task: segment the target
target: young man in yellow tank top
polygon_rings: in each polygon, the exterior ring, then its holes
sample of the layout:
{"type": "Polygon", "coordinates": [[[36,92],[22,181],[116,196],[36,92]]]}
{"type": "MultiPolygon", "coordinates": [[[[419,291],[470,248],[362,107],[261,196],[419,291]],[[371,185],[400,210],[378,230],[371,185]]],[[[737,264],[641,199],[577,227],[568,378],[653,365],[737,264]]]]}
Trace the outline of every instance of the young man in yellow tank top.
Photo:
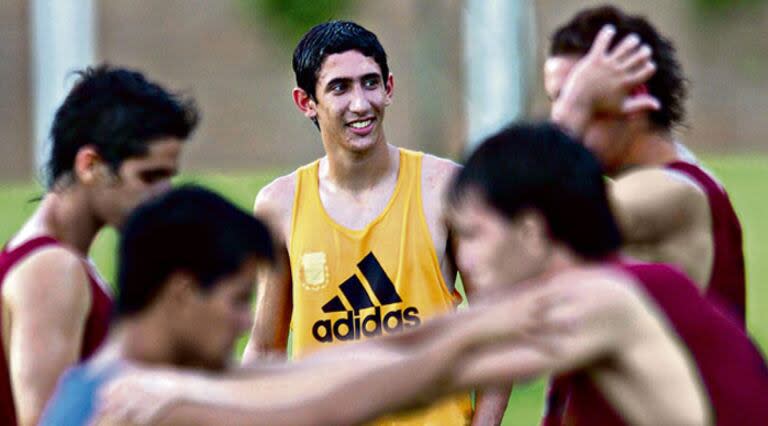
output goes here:
{"type": "MultiPolygon", "coordinates": [[[[385,111],[392,99],[394,80],[387,66],[386,53],[374,34],[354,23],[335,21],[315,26],[302,38],[294,52],[293,65],[298,87],[293,90],[293,100],[301,112],[318,126],[326,156],[270,183],[256,197],[254,212],[270,221],[283,245],[283,267],[260,284],[253,331],[243,359],[247,363],[285,352],[289,328],[293,331],[292,354],[295,359],[339,343],[394,333],[417,326],[432,317],[453,310],[460,299],[454,288],[456,273],[451,240],[442,215],[444,189],[460,166],[451,161],[395,147],[387,142],[383,127],[385,111]]],[[[472,414],[469,395],[459,395],[442,401],[423,411],[381,420],[383,424],[469,424],[472,414]]],[[[499,424],[505,408],[509,391],[499,389],[479,394],[474,424],[499,424]]]]}

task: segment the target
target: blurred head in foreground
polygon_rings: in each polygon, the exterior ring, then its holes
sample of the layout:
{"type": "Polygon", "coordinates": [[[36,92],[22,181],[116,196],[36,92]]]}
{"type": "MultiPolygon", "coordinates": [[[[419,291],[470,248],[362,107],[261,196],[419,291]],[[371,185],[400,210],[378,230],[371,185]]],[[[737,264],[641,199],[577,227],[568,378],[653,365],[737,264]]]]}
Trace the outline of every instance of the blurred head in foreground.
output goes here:
{"type": "Polygon", "coordinates": [[[244,212],[214,193],[198,187],[189,186],[179,188],[139,206],[126,221],[119,248],[118,296],[116,304],[116,315],[120,323],[144,323],[158,331],[163,340],[147,344],[163,345],[166,359],[156,361],[184,366],[218,369],[226,367],[235,341],[251,324],[251,304],[258,265],[272,262],[274,256],[272,242],[268,229],[261,221],[244,212]]]}
{"type": "Polygon", "coordinates": [[[601,166],[591,153],[554,125],[546,123],[514,125],[487,139],[467,160],[465,166],[456,177],[449,193],[450,217],[460,240],[458,258],[459,266],[480,286],[517,282],[535,276],[548,269],[552,262],[565,256],[583,260],[600,260],[616,251],[620,244],[620,234],[609,207],[601,166]]]}

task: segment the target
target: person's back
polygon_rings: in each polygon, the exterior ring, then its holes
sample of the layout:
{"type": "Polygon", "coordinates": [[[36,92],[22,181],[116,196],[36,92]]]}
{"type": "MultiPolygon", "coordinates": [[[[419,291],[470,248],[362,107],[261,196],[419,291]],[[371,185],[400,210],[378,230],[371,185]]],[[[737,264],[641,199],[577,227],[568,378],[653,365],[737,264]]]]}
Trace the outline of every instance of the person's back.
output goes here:
{"type": "MultiPolygon", "coordinates": [[[[730,316],[700,295],[694,283],[668,265],[630,262],[624,261],[614,265],[631,276],[649,308],[662,314],[658,320],[666,330],[670,339],[677,342],[691,358],[691,365],[702,382],[713,421],[719,425],[733,425],[752,424],[768,417],[768,369],[759,351],[730,316]]],[[[596,363],[558,375],[552,382],[544,421],[545,425],[578,424],[599,424],[604,425],[633,423],[622,415],[620,398],[616,398],[606,377],[613,373],[615,381],[643,380],[622,368],[632,363],[607,364],[596,363]]],[[[659,407],[647,406],[642,410],[653,410],[659,407]]],[[[666,389],[657,387],[659,393],[664,393],[666,389]]]]}

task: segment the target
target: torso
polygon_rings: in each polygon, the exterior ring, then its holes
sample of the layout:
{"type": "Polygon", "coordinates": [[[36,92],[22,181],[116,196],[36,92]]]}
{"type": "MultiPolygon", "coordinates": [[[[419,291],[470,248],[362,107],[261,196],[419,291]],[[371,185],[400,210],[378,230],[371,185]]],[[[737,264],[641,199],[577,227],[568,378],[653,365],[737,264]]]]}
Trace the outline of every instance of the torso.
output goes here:
{"type": "MultiPolygon", "coordinates": [[[[332,191],[323,183],[322,164],[316,162],[302,168],[292,175],[294,186],[291,203],[291,226],[279,226],[285,233],[291,266],[293,304],[294,308],[292,322],[294,356],[302,356],[328,345],[391,333],[417,326],[431,317],[452,310],[459,300],[453,289],[453,276],[447,266],[447,233],[441,219],[442,209],[442,191],[457,166],[447,161],[405,150],[397,150],[399,165],[395,178],[384,182],[375,189],[377,193],[361,201],[339,191],[332,191]]],[[[397,424],[419,424],[437,421],[441,424],[464,423],[471,409],[467,395],[456,398],[450,398],[426,412],[419,418],[396,420],[397,424]]]]}
{"type": "MultiPolygon", "coordinates": [[[[106,337],[111,314],[112,300],[106,285],[88,260],[83,259],[83,265],[88,275],[91,298],[90,310],[88,315],[82,342],[81,359],[85,359],[94,353],[106,337]]],[[[30,239],[15,245],[9,250],[4,248],[0,256],[0,292],[5,278],[12,269],[22,261],[48,248],[60,247],[61,243],[50,237],[43,236],[30,239]]],[[[2,310],[2,319],[0,319],[0,332],[2,336],[3,350],[0,354],[0,416],[7,419],[15,419],[15,410],[13,404],[7,358],[9,321],[11,314],[3,303],[4,298],[0,297],[0,310],[2,310]]]]}
{"type": "Polygon", "coordinates": [[[609,359],[557,376],[552,382],[544,425],[575,424],[660,424],[681,423],[682,419],[701,418],[702,403],[717,424],[754,424],[765,416],[768,393],[768,374],[762,357],[737,324],[701,296],[693,283],[683,275],[664,265],[619,263],[617,267],[634,279],[633,291],[637,293],[641,308],[633,327],[642,334],[637,344],[622,347],[609,359]],[[683,406],[693,411],[688,414],[683,406]]]}

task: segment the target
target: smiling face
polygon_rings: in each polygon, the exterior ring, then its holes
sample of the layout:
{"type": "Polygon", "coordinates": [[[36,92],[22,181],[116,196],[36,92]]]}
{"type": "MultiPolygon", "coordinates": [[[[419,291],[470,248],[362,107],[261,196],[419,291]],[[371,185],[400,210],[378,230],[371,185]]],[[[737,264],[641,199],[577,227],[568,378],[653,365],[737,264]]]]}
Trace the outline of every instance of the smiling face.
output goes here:
{"type": "Polygon", "coordinates": [[[318,76],[315,100],[307,98],[304,114],[317,120],[326,150],[336,147],[352,152],[364,152],[377,145],[386,143],[383,128],[385,108],[391,104],[393,81],[391,74],[384,79],[379,66],[372,57],[368,57],[355,50],[340,53],[326,56],[318,76]]]}
{"type": "MultiPolygon", "coordinates": [[[[585,129],[582,141],[587,148],[597,157],[608,174],[612,174],[623,169],[631,146],[632,134],[630,130],[629,121],[626,116],[616,115],[596,114],[590,120],[585,129]]],[[[546,60],[544,68],[544,79],[545,89],[549,98],[553,102],[557,100],[573,68],[581,58],[575,55],[563,55],[561,56],[551,56],[546,60]]]]}

